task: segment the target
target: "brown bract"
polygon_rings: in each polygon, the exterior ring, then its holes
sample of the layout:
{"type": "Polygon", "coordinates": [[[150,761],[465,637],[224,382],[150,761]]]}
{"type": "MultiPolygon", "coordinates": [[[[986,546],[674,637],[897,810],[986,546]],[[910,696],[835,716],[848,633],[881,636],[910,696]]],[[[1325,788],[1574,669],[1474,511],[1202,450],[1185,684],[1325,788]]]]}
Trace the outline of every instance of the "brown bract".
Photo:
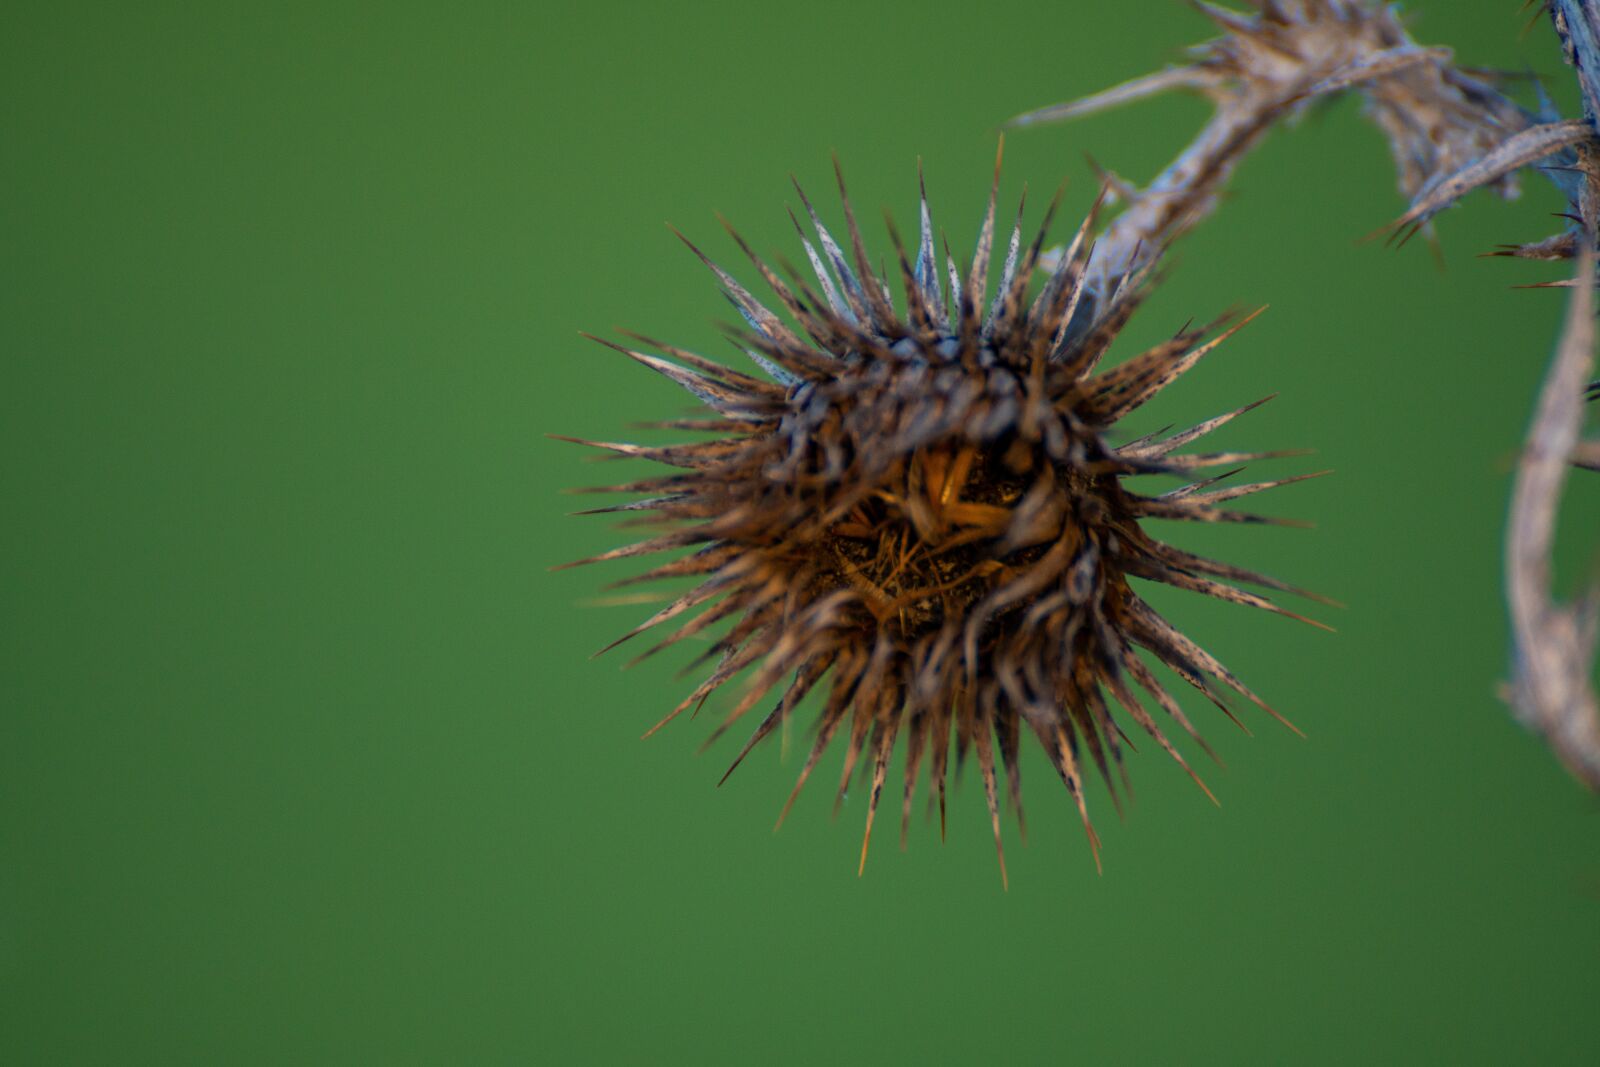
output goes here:
{"type": "Polygon", "coordinates": [[[1092,762],[1111,790],[1128,739],[1112,708],[1189,770],[1159,720],[1204,741],[1140,650],[1224,709],[1228,689],[1277,715],[1212,655],[1163,619],[1138,592],[1138,579],[1300,618],[1237,583],[1290,591],[1275,579],[1184,551],[1144,529],[1148,518],[1228,523],[1276,521],[1222,507],[1227,502],[1298,478],[1221,488],[1214,483],[1265,453],[1180,451],[1255,404],[1172,434],[1113,444],[1109,432],[1243,324],[1189,329],[1105,370],[1106,351],[1149,290],[1148,271],[1116,277],[1097,295],[1086,285],[1093,212],[1038,292],[1027,298],[1049,224],[1024,248],[1018,213],[995,292],[987,291],[996,219],[993,192],[969,270],[938,259],[925,195],[915,258],[894,239],[904,304],[872,267],[841,181],[851,254],[848,258],[803,196],[817,240],[800,231],[817,288],[795,273],[786,281],[753,254],[750,258],[788,316],[767,309],[725,271],[701,255],[749,326],[736,337],[766,377],[747,374],[671,345],[645,342],[662,355],[611,346],[691,391],[715,417],[667,424],[714,437],[661,447],[583,442],[678,468],[678,473],[608,488],[648,496],[599,511],[639,513],[660,532],[582,563],[694,549],[629,581],[692,577],[695,585],[621,639],[672,623],[678,627],[650,652],[730,624],[703,652],[711,672],[656,728],[749,672],[717,735],[777,694],[732,765],[782,725],[810,691],[822,694],[815,737],[790,803],[835,738],[845,748],[839,798],[858,769],[871,779],[862,860],[897,742],[904,741],[902,842],[923,765],[943,818],[949,753],[977,758],[999,848],[999,775],[1020,818],[1020,737],[1035,736],[1078,807],[1098,864],[1098,846],[1084,798],[1084,766],[1092,762]],[[1180,475],[1188,484],[1152,495],[1128,487],[1133,475],[1180,475]]]}

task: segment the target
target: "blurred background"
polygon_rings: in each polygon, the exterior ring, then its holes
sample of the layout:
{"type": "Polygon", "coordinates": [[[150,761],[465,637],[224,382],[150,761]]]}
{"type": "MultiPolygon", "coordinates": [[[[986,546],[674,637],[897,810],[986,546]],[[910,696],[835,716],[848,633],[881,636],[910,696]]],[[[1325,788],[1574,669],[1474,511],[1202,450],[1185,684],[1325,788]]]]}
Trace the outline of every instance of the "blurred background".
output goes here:
{"type": "MultiPolygon", "coordinates": [[[[1002,893],[979,782],[970,774],[952,800],[948,841],[919,819],[903,854],[887,826],[858,880],[861,793],[828,819],[835,750],[779,835],[770,831],[805,749],[765,746],[717,790],[738,736],[696,758],[718,708],[638,740],[693,684],[674,653],[630,671],[589,655],[654,609],[593,604],[628,567],[546,570],[624,539],[562,490],[637,474],[543,435],[628,439],[630,423],[684,410],[675,387],[576,335],[625,325],[722,358],[728,306],[664,220],[747,277],[714,212],[726,213],[761,252],[801,256],[785,211],[793,170],[834,223],[828,153],[839,151],[872,249],[888,253],[879,207],[913,229],[916,162],[959,257],[977,231],[1000,121],[1158,68],[1212,28],[1183,4],[862,4],[23,5],[0,40],[0,286],[3,641],[0,647],[0,1054],[7,1062],[615,1062],[1594,1063],[1600,971],[1600,809],[1495,699],[1508,647],[1499,569],[1508,475],[1559,325],[1563,293],[1512,290],[1567,268],[1474,257],[1498,243],[1545,237],[1564,203],[1537,177],[1511,205],[1480,192],[1439,220],[1444,270],[1419,240],[1399,251],[1355,241],[1403,210],[1384,143],[1348,100],[1272,136],[1239,172],[1223,210],[1178,248],[1171,278],[1136,320],[1121,352],[1237,305],[1272,308],[1127,427],[1136,434],[1280,395],[1221,434],[1222,447],[1317,449],[1251,473],[1338,470],[1262,503],[1316,529],[1169,529],[1178,542],[1342,599],[1333,635],[1226,604],[1157,591],[1157,605],[1304,729],[1304,741],[1247,707],[1247,737],[1211,708],[1184,701],[1229,766],[1208,774],[1220,811],[1150,745],[1131,759],[1137,799],[1122,823],[1097,784],[1089,798],[1106,846],[1098,876],[1069,800],[1036,751],[1024,760],[1029,842],[1006,825],[1011,890],[1002,893]]],[[[1066,175],[1063,238],[1095,192],[1084,154],[1143,183],[1201,126],[1205,103],[1177,98],[1007,137],[1003,204],[1031,182],[1030,224],[1066,175]]],[[[1578,112],[1551,30],[1508,0],[1417,0],[1414,33],[1472,65],[1541,72],[1568,115],[1578,112]]],[[[1568,494],[1559,578],[1565,593],[1592,569],[1600,485],[1590,477],[1568,494]]]]}

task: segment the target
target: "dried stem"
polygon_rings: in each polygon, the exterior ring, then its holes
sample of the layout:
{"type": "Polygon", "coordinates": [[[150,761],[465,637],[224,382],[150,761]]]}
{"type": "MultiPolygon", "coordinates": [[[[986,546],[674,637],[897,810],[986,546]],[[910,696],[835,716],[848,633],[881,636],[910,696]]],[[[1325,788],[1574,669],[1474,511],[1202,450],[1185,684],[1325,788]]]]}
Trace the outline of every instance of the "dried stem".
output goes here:
{"type": "MultiPolygon", "coordinates": [[[[1594,347],[1595,238],[1600,220],[1600,153],[1591,142],[1576,148],[1576,206],[1582,227],[1582,248],[1562,337],[1544,383],[1518,468],[1508,522],[1506,554],[1506,589],[1513,630],[1513,680],[1505,695],[1518,719],[1545,739],[1562,763],[1589,788],[1600,793],[1600,706],[1592,683],[1600,605],[1600,583],[1569,608],[1555,604],[1549,593],[1553,536],[1569,465],[1600,469],[1600,444],[1582,441],[1585,381],[1590,372],[1594,347]]],[[[1568,61],[1576,70],[1588,123],[1595,123],[1600,97],[1596,67],[1600,59],[1600,17],[1593,0],[1555,0],[1549,10],[1568,61]]]]}
{"type": "Polygon", "coordinates": [[[1544,738],[1563,764],[1589,788],[1600,792],[1600,710],[1592,680],[1600,606],[1600,583],[1571,607],[1558,606],[1550,596],[1551,548],[1564,484],[1578,447],[1583,418],[1583,386],[1592,362],[1595,334],[1593,250],[1586,248],[1581,255],[1563,333],[1544,383],[1518,468],[1507,527],[1506,590],[1513,630],[1513,681],[1505,694],[1518,720],[1544,738]]]}
{"type": "MultiPolygon", "coordinates": [[[[1570,465],[1600,469],[1600,443],[1582,440],[1585,385],[1592,364],[1595,338],[1595,240],[1600,218],[1600,153],[1591,142],[1576,148],[1575,202],[1582,228],[1581,250],[1563,333],[1543,385],[1517,470],[1507,528],[1506,591],[1513,631],[1513,679],[1505,695],[1519,721],[1542,736],[1560,760],[1587,787],[1600,793],[1600,708],[1593,681],[1600,602],[1600,583],[1570,607],[1556,604],[1549,591],[1554,530],[1570,465]]],[[[1597,113],[1596,63],[1600,61],[1600,18],[1593,0],[1555,0],[1549,10],[1568,61],[1576,69],[1588,121],[1593,124],[1597,113]]]]}
{"type": "MultiPolygon", "coordinates": [[[[1213,115],[1193,141],[1143,190],[1115,182],[1128,206],[1099,240],[1090,276],[1091,287],[1137,268],[1211,212],[1235,167],[1275,124],[1295,120],[1317,101],[1353,90],[1363,96],[1366,114],[1388,139],[1401,190],[1410,198],[1427,195],[1538,121],[1486,82],[1453,66],[1449,49],[1422,47],[1411,39],[1391,7],[1360,0],[1258,0],[1256,13],[1247,15],[1196,1],[1195,5],[1224,31],[1222,36],[1193,50],[1194,60],[1080,100],[1027,113],[1010,120],[1013,127],[1070,119],[1174,89],[1203,92],[1214,103],[1213,115]]],[[[1476,184],[1490,184],[1506,197],[1517,195],[1514,172],[1484,174],[1476,184]]]]}

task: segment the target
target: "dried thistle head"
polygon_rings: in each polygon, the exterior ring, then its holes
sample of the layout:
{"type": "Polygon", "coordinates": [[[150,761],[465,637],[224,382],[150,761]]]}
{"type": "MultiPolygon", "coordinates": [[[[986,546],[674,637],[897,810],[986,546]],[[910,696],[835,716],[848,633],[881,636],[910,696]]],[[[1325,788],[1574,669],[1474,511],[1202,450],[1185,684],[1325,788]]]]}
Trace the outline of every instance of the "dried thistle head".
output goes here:
{"type": "Polygon", "coordinates": [[[789,805],[835,737],[845,749],[840,798],[857,766],[871,780],[862,863],[895,745],[905,740],[902,843],[916,781],[925,762],[942,817],[952,735],[959,758],[976,754],[999,848],[998,767],[1020,818],[1019,736],[1034,734],[1076,803],[1098,862],[1098,845],[1084,799],[1084,765],[1092,760],[1115,798],[1126,735],[1111,711],[1114,705],[1199,781],[1157,722],[1152,706],[1209,749],[1139,649],[1226,710],[1226,689],[1277,715],[1221,663],[1162,618],[1138,593],[1136,578],[1300,618],[1231,582],[1299,592],[1273,579],[1164,544],[1144,528],[1147,518],[1226,523],[1276,521],[1222,508],[1223,503],[1300,478],[1220,488],[1198,473],[1276,454],[1178,451],[1256,405],[1252,403],[1178,433],[1113,444],[1114,427],[1243,325],[1193,328],[1105,370],[1106,351],[1149,291],[1148,270],[1120,278],[1086,314],[1089,217],[1031,302],[1027,297],[1051,218],[1023,248],[1019,211],[994,296],[986,291],[996,222],[993,191],[969,270],[938,260],[925,193],[913,263],[890,225],[905,301],[900,308],[871,264],[840,178],[851,255],[847,257],[801,192],[817,243],[797,223],[817,289],[792,270],[786,282],[734,236],[788,315],[786,322],[698,250],[749,327],[733,333],[764,378],[675,347],[639,338],[667,358],[610,345],[682,386],[708,407],[713,417],[659,424],[715,437],[661,447],[579,441],[678,468],[676,473],[603,488],[647,497],[597,511],[627,513],[664,531],[580,563],[694,549],[629,581],[688,577],[696,584],[615,643],[673,621],[679,627],[645,655],[732,621],[702,655],[711,671],[651,732],[748,670],[751,677],[714,736],[734,725],[775,689],[779,694],[728,770],[786,721],[809,691],[826,689],[814,739],[789,805]],[[1130,489],[1127,478],[1147,474],[1184,476],[1189,484],[1154,496],[1130,489]]]}

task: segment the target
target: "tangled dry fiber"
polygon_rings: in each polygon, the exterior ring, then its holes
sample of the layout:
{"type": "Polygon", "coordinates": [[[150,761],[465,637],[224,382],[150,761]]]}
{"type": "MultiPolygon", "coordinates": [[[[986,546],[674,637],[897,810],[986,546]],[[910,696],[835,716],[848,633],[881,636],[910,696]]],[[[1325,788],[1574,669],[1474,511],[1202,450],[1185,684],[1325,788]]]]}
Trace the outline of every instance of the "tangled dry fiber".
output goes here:
{"type": "Polygon", "coordinates": [[[996,219],[994,190],[965,276],[946,250],[941,273],[925,192],[914,264],[890,223],[904,294],[903,310],[871,264],[840,176],[851,257],[847,258],[801,191],[817,243],[796,223],[820,293],[791,268],[784,281],[733,234],[794,325],[767,308],[697,249],[749,327],[729,330],[766,378],[639,336],[666,358],[610,345],[693,393],[714,416],[654,424],[715,437],[662,447],[569,440],[679,468],[678,473],[595,490],[650,495],[597,511],[630,513],[665,532],[579,562],[589,563],[699,547],[628,581],[693,577],[695,585],[620,640],[699,611],[645,655],[734,620],[704,653],[712,671],[656,728],[750,669],[742,694],[716,732],[720,736],[781,683],[781,695],[728,769],[782,725],[809,691],[827,682],[814,740],[784,815],[834,737],[846,737],[841,799],[856,767],[872,774],[861,865],[897,739],[905,738],[902,843],[923,762],[942,818],[952,733],[958,761],[975,754],[1000,850],[997,766],[1021,822],[1019,746],[1023,725],[1034,734],[1075,801],[1098,865],[1099,846],[1084,799],[1083,762],[1091,759],[1120,807],[1112,765],[1129,788],[1121,757],[1128,738],[1110,712],[1114,703],[1210,793],[1162,731],[1145,698],[1210,751],[1184,712],[1137,650],[1143,649],[1226,711],[1225,689],[1274,712],[1220,662],[1156,613],[1129,581],[1135,577],[1302,619],[1234,582],[1309,595],[1266,576],[1186,552],[1146,533],[1143,519],[1231,522],[1275,521],[1221,507],[1228,501],[1314,475],[1222,488],[1197,472],[1285,453],[1179,452],[1256,404],[1212,418],[1182,432],[1112,445],[1107,433],[1243,325],[1191,328],[1104,371],[1106,351],[1149,291],[1150,267],[1097,286],[1090,276],[1092,210],[1031,303],[1027,297],[1056,204],[1030,246],[1021,247],[1021,208],[993,298],[987,292],[996,219]],[[1179,475],[1189,483],[1158,495],[1142,495],[1124,483],[1132,475],[1179,475]]]}

